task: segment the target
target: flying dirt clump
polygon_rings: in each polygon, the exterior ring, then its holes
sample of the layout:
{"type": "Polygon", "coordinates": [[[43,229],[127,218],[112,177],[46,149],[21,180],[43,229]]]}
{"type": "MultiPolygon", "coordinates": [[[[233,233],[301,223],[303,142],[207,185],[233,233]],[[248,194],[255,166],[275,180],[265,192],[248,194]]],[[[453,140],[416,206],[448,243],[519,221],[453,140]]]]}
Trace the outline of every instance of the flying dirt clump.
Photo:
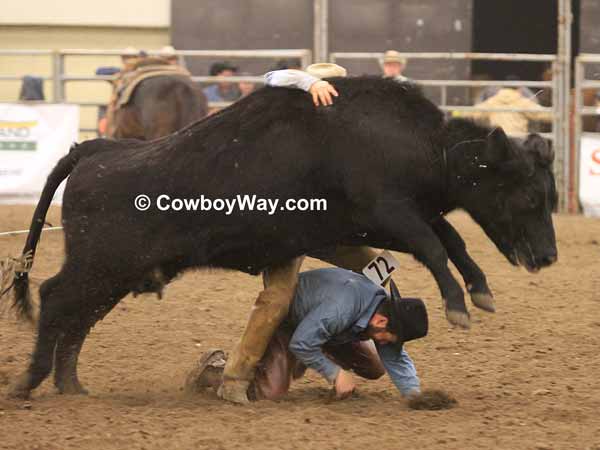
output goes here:
{"type": "Polygon", "coordinates": [[[436,390],[432,389],[430,390],[425,390],[420,394],[411,398],[408,403],[408,405],[411,409],[422,410],[440,410],[453,408],[458,403],[456,399],[449,394],[442,390],[436,390]]]}

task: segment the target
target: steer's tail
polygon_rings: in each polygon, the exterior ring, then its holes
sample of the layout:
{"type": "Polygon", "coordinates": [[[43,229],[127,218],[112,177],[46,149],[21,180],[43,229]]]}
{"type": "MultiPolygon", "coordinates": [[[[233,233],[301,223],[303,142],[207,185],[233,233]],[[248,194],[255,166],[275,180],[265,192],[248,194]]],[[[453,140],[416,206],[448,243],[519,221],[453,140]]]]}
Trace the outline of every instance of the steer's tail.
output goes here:
{"type": "Polygon", "coordinates": [[[29,285],[28,273],[32,265],[37,245],[45,222],[45,218],[55,192],[62,181],[67,178],[74,168],[79,160],[81,153],[74,144],[71,148],[69,153],[60,160],[49,175],[34,213],[25,245],[21,257],[14,261],[14,277],[11,285],[0,292],[0,296],[6,295],[12,286],[14,290],[14,297],[13,306],[16,310],[19,318],[26,320],[33,321],[33,310],[29,285]]]}

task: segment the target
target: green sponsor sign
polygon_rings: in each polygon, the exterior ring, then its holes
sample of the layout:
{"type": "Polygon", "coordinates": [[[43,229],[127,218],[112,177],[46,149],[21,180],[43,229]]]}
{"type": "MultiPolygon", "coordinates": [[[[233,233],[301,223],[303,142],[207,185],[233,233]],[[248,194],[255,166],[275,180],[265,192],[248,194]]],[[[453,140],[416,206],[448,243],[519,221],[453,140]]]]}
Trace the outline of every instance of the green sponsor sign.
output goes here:
{"type": "Polygon", "coordinates": [[[34,151],[37,149],[37,145],[35,141],[0,141],[0,150],[21,151],[34,151]]]}

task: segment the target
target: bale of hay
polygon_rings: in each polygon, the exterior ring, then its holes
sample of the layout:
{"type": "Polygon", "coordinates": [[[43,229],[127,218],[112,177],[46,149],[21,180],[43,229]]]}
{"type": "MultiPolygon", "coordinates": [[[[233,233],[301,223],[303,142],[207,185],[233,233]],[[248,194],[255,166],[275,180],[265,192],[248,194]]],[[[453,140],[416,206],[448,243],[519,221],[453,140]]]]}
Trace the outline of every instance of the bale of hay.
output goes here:
{"type": "Polygon", "coordinates": [[[458,403],[456,399],[443,390],[432,389],[430,390],[426,390],[417,395],[410,398],[408,404],[411,409],[422,410],[440,410],[453,408],[458,403]]]}

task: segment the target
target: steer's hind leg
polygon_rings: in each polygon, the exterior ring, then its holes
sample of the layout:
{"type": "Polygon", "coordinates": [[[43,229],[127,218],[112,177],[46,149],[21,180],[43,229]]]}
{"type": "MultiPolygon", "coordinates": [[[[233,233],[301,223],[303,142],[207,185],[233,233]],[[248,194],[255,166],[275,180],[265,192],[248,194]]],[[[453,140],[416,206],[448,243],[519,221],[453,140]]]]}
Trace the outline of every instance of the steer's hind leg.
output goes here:
{"type": "Polygon", "coordinates": [[[8,395],[17,398],[28,398],[31,391],[39,385],[50,373],[52,369],[54,349],[61,329],[61,323],[64,305],[69,304],[72,300],[73,294],[70,289],[63,271],[44,282],[40,288],[40,313],[37,338],[33,354],[27,370],[19,376],[8,395]]]}
{"type": "Polygon", "coordinates": [[[69,329],[60,336],[57,343],[54,360],[55,365],[54,382],[60,393],[65,394],[88,394],[87,390],[80,384],[77,374],[77,365],[79,354],[89,331],[89,327],[82,326],[69,329]]]}
{"type": "Polygon", "coordinates": [[[486,278],[483,272],[467,252],[466,245],[460,235],[452,225],[445,218],[441,217],[432,224],[434,231],[446,249],[449,257],[461,274],[464,280],[473,304],[478,307],[489,312],[495,312],[495,306],[493,296],[488,286],[486,278]]]}
{"type": "Polygon", "coordinates": [[[54,383],[61,394],[87,394],[87,390],[82,386],[78,378],[77,371],[78,358],[84,342],[92,326],[109,312],[123,297],[128,292],[124,289],[118,292],[113,292],[98,290],[92,297],[88,295],[82,299],[82,307],[77,314],[65,322],[57,343],[54,358],[55,366],[54,383]],[[105,295],[100,294],[104,291],[105,295]]]}

